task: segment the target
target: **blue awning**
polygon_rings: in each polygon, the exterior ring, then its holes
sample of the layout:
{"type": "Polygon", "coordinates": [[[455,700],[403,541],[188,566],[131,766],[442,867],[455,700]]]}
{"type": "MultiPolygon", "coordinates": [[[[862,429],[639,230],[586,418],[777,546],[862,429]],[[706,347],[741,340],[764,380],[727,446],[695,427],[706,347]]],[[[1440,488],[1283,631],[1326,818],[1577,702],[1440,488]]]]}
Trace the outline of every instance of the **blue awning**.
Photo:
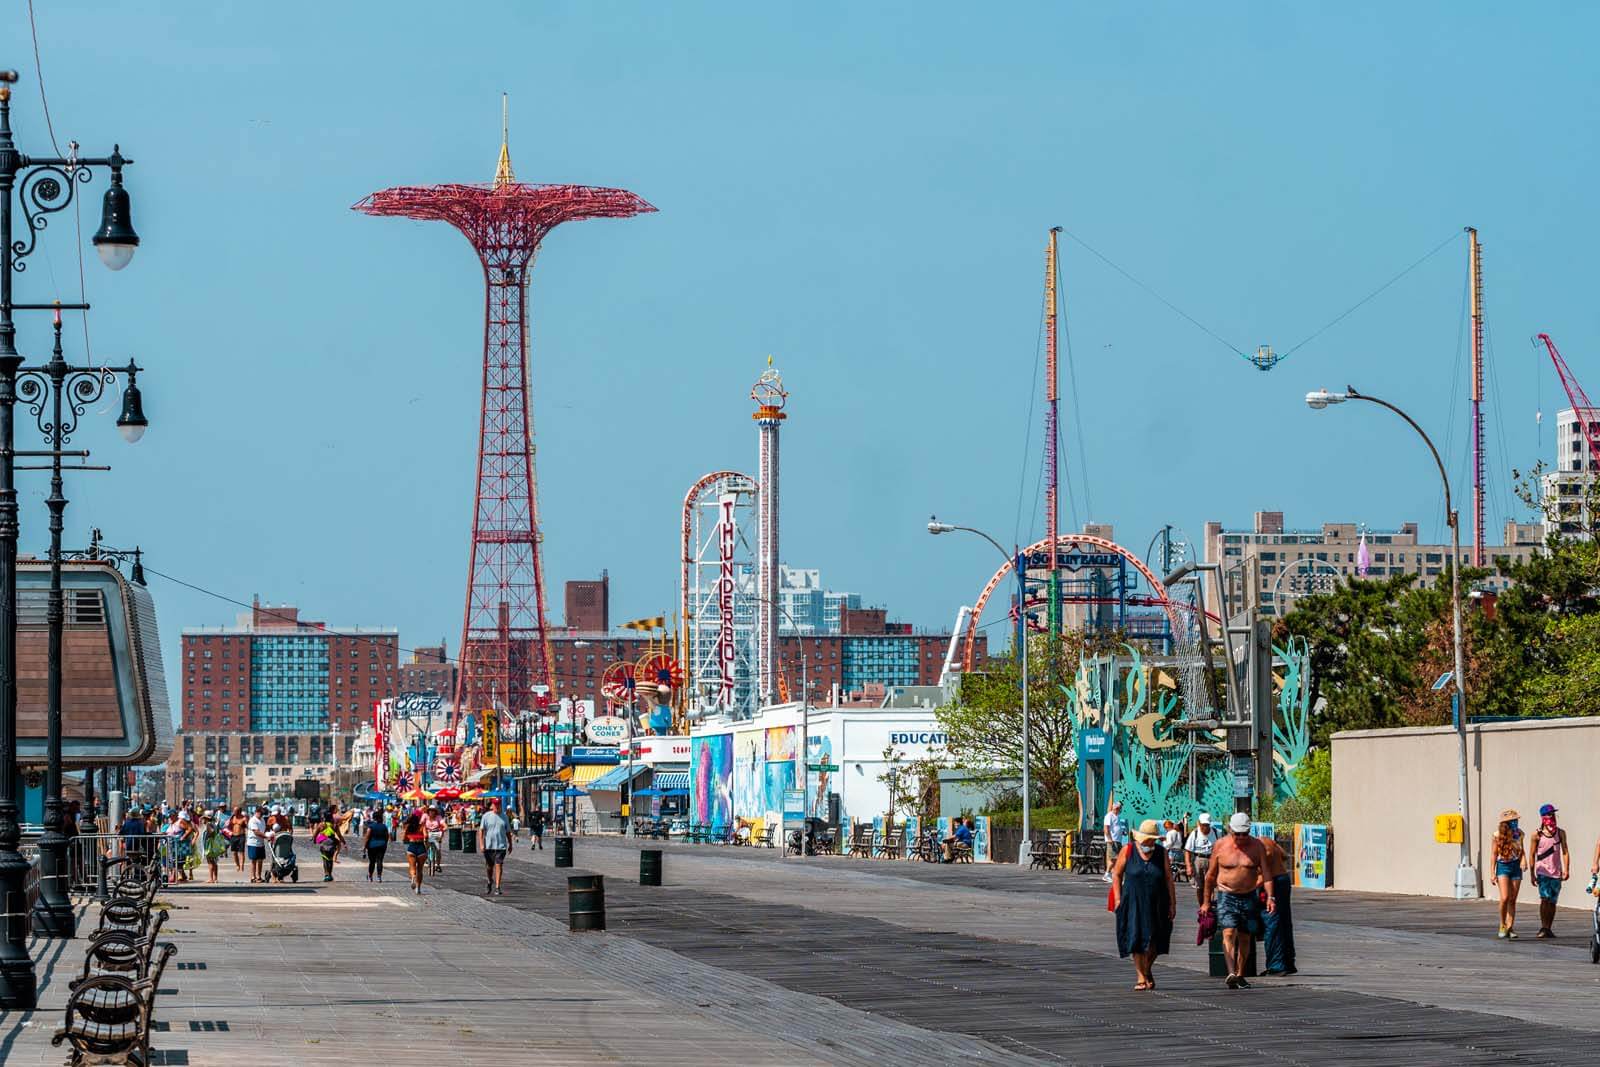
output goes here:
{"type": "Polygon", "coordinates": [[[633,795],[638,798],[657,796],[665,797],[678,796],[688,796],[690,791],[686,788],[678,789],[667,789],[647,788],[634,791],[633,795]]]}
{"type": "Polygon", "coordinates": [[[644,764],[634,764],[631,769],[625,763],[590,781],[586,787],[590,792],[599,791],[618,791],[624,785],[648,772],[651,768],[644,764]]]}
{"type": "Polygon", "coordinates": [[[652,781],[652,785],[655,789],[663,791],[688,791],[690,783],[690,776],[688,771],[676,771],[672,772],[657,772],[652,781]]]}

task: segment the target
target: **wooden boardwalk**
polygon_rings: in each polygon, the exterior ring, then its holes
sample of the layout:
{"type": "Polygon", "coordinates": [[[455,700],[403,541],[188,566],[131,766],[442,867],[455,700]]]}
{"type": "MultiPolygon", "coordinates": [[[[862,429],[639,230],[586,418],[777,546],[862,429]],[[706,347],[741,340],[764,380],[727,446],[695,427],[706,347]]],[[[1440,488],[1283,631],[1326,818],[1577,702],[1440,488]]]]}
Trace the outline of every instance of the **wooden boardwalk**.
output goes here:
{"type": "MultiPolygon", "coordinates": [[[[1043,943],[1010,926],[1004,938],[973,933],[984,925],[981,899],[1048,892],[1097,908],[1104,927],[1104,882],[997,867],[951,867],[821,860],[801,865],[749,850],[669,848],[669,886],[651,889],[633,884],[639,844],[582,839],[578,859],[607,875],[609,930],[690,959],[927,1030],[965,1035],[1046,1063],[1236,1065],[1261,1055],[1288,1064],[1497,1063],[1600,1064],[1600,1009],[1564,1025],[1541,1025],[1535,1042],[1526,1023],[1497,1013],[1440,1009],[1400,997],[1327,989],[1289,979],[1259,979],[1252,990],[1231,992],[1201,973],[1202,951],[1174,948],[1184,966],[1161,965],[1155,994],[1133,994],[1130,967],[1110,953],[1043,943]],[[942,929],[935,920],[951,882],[958,888],[942,929]],[[782,901],[767,891],[775,878],[788,887],[782,901]],[[875,882],[870,889],[840,885],[841,878],[875,882]]],[[[1308,893],[1297,898],[1297,914],[1306,925],[1346,922],[1365,952],[1408,951],[1439,918],[1440,902],[1397,898],[1361,901],[1327,894],[1325,904],[1308,893]],[[1390,939],[1369,936],[1375,902],[1394,923],[1390,939]]],[[[567,873],[517,853],[509,870],[517,888],[493,903],[564,921],[567,873]]],[[[478,873],[466,856],[446,875],[448,883],[468,893],[478,873]]],[[[1579,952],[1576,935],[1565,945],[1528,947],[1564,964],[1579,952]]],[[[1490,977],[1504,959],[1491,935],[1484,945],[1490,977]]],[[[1452,911],[1450,918],[1482,936],[1472,913],[1452,911]]],[[[1515,987],[1523,976],[1503,970],[1504,984],[1515,987]]],[[[1592,999],[1600,968],[1585,977],[1592,999]]]]}

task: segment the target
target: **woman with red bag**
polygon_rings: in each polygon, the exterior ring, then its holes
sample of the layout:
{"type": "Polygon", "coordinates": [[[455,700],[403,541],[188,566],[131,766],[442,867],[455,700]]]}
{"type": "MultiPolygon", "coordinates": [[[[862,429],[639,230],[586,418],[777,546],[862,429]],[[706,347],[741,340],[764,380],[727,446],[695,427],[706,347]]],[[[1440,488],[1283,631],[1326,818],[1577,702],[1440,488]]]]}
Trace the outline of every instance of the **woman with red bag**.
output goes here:
{"type": "Polygon", "coordinates": [[[1154,991],[1153,965],[1156,957],[1170,952],[1170,940],[1176,912],[1176,899],[1172,873],[1165,849],[1160,843],[1161,827],[1155,819],[1146,819],[1132,835],[1133,843],[1121,851],[1113,868],[1111,906],[1115,911],[1119,954],[1124,957],[1132,956],[1136,974],[1135,991],[1154,991]]]}

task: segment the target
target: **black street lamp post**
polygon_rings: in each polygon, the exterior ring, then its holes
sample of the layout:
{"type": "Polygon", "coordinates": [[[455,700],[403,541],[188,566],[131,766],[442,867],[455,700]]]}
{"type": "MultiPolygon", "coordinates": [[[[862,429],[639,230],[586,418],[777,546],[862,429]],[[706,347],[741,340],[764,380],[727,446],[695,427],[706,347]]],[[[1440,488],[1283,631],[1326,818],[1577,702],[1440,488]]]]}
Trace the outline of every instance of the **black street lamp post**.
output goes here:
{"type": "Polygon", "coordinates": [[[147,424],[136,380],[138,369],[134,363],[119,369],[74,366],[65,362],[61,338],[62,322],[58,311],[53,322],[54,337],[51,360],[42,367],[20,367],[16,380],[17,399],[27,405],[49,447],[42,452],[13,452],[14,456],[49,458],[48,465],[17,465],[15,470],[48,469],[52,473],[48,499],[50,582],[46,616],[48,631],[47,719],[47,765],[43,830],[38,842],[40,861],[40,893],[32,913],[35,930],[49,937],[74,938],[76,918],[65,884],[69,879],[68,838],[63,829],[62,766],[62,690],[64,610],[61,543],[67,499],[63,492],[63,470],[109,470],[108,466],[63,465],[63,458],[87,459],[88,451],[64,451],[86,408],[98,400],[120,372],[128,377],[123,410],[116,423],[130,443],[141,437],[147,424]]]}
{"type": "MultiPolygon", "coordinates": [[[[18,805],[17,740],[17,670],[16,663],[18,506],[15,485],[14,410],[23,360],[16,348],[15,310],[54,310],[58,305],[20,304],[13,300],[13,275],[23,270],[50,215],[72,204],[77,186],[91,179],[94,167],[107,167],[111,182],[103,201],[101,226],[92,239],[103,262],[114,271],[128,265],[139,240],[131,225],[129,197],[122,184],[122,168],[130,163],[115,146],[109,158],[78,157],[76,141],[67,157],[29,157],[16,149],[10,123],[10,85],[18,79],[15,71],[0,70],[0,1010],[33,1010],[37,1005],[37,979],[27,943],[29,917],[24,884],[31,864],[20,852],[21,834],[18,805]],[[27,239],[13,238],[13,196],[15,191],[27,231],[27,239]]],[[[52,720],[51,730],[59,737],[59,716],[52,720]]],[[[58,804],[56,824],[46,828],[60,835],[58,804]]]]}

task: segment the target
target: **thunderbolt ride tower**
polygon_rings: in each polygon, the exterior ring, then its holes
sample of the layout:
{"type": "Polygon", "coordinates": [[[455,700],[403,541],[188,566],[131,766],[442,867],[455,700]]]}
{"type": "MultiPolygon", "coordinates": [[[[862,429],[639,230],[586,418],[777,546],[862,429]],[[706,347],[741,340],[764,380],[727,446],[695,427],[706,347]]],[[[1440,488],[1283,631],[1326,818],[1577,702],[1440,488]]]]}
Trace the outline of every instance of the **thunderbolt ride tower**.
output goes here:
{"type": "Polygon", "coordinates": [[[461,714],[496,708],[512,714],[530,707],[532,686],[550,684],[550,669],[528,381],[527,276],[541,241],[557,224],[587,218],[623,218],[656,210],[641,198],[626,190],[570,185],[531,185],[514,179],[504,129],[499,160],[492,183],[395,187],[371,194],[353,207],[366,214],[446,221],[462,232],[473,245],[484,271],[486,292],[480,436],[470,561],[455,705],[461,714]]]}
{"type": "Polygon", "coordinates": [[[756,605],[757,691],[761,704],[771,704],[778,696],[779,508],[779,428],[786,415],[783,410],[788,396],[780,374],[773,366],[770,355],[767,368],[752,388],[750,397],[758,405],[752,416],[759,426],[759,445],[757,491],[757,601],[756,605]]]}

